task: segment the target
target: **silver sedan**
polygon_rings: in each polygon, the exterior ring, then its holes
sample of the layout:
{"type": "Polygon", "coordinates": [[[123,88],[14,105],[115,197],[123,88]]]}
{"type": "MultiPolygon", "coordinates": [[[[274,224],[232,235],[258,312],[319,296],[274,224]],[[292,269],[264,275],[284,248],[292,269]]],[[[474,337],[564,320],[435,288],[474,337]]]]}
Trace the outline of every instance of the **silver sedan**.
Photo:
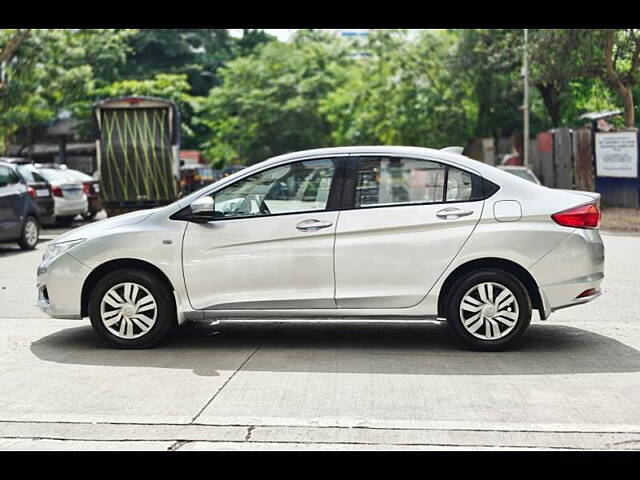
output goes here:
{"type": "Polygon", "coordinates": [[[163,339],[172,327],[188,322],[240,318],[438,319],[445,322],[456,339],[466,348],[494,350],[509,348],[524,336],[535,309],[544,321],[554,310],[587,302],[599,296],[604,267],[604,247],[598,231],[600,217],[598,193],[549,189],[450,151],[411,147],[348,147],[305,151],[275,157],[240,171],[167,206],[114,217],[69,231],[50,244],[38,269],[38,305],[53,318],[89,318],[97,333],[114,346],[129,348],[149,347],[163,339]]]}

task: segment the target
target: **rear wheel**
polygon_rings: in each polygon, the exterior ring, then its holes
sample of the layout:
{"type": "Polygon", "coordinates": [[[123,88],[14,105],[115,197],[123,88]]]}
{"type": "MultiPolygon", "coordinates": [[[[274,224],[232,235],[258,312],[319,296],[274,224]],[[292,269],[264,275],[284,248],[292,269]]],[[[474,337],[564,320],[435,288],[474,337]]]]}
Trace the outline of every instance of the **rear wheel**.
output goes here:
{"type": "Polygon", "coordinates": [[[89,305],[89,314],[93,328],[104,339],[112,345],[121,348],[145,348],[153,346],[162,340],[176,323],[175,301],[172,292],[157,275],[142,270],[124,269],[110,273],[98,282],[92,292],[89,305]]]}
{"type": "Polygon", "coordinates": [[[18,241],[19,246],[24,250],[31,250],[36,248],[39,239],[39,235],[40,227],[38,222],[36,218],[32,216],[28,216],[25,221],[22,227],[21,237],[18,241]]]}
{"type": "Polygon", "coordinates": [[[455,338],[466,347],[476,350],[495,351],[508,349],[521,340],[530,323],[532,310],[531,300],[527,291],[520,280],[508,272],[496,269],[482,269],[461,278],[453,287],[447,303],[447,326],[455,338]]]}
{"type": "Polygon", "coordinates": [[[94,218],[97,214],[99,212],[91,210],[90,210],[85,213],[82,214],[83,219],[86,220],[90,220],[94,218]]]}

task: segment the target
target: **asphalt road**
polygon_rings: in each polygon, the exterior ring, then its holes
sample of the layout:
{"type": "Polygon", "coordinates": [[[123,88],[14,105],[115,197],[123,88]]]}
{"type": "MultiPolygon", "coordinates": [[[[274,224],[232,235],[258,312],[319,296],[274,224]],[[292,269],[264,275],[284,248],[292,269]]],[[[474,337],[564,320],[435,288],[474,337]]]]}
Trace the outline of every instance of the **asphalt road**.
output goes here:
{"type": "MultiPolygon", "coordinates": [[[[45,246],[43,241],[36,251],[23,253],[11,244],[0,244],[0,449],[148,449],[169,450],[237,449],[510,449],[640,449],[640,237],[605,234],[606,266],[603,296],[592,303],[556,312],[546,323],[534,319],[528,335],[515,351],[503,353],[478,353],[459,350],[443,326],[433,323],[324,323],[238,322],[182,327],[167,345],[154,350],[122,351],[106,348],[95,336],[88,321],[50,320],[35,307],[35,272],[45,246]]],[[[53,238],[59,231],[48,231],[44,238],[53,238]]]]}

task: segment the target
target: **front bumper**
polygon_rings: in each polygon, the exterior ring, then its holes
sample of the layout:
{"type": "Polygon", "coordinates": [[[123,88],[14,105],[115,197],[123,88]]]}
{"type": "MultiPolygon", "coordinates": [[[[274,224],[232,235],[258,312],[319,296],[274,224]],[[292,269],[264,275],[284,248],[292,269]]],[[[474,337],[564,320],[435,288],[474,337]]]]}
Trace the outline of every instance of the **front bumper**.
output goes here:
{"type": "Polygon", "coordinates": [[[37,286],[37,293],[38,297],[36,306],[52,318],[71,319],[81,319],[81,294],[84,283],[91,271],[88,267],[73,257],[68,253],[64,253],[49,264],[45,269],[38,267],[37,286]]]}

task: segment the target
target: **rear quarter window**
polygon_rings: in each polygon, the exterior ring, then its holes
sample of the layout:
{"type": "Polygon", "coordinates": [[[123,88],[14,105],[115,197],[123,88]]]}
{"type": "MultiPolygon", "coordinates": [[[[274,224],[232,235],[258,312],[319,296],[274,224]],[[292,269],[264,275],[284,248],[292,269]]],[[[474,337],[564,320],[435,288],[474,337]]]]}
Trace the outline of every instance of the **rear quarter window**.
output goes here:
{"type": "Polygon", "coordinates": [[[475,174],[453,167],[449,166],[447,173],[446,203],[459,202],[476,201],[488,198],[496,192],[499,188],[497,185],[475,174]]]}

